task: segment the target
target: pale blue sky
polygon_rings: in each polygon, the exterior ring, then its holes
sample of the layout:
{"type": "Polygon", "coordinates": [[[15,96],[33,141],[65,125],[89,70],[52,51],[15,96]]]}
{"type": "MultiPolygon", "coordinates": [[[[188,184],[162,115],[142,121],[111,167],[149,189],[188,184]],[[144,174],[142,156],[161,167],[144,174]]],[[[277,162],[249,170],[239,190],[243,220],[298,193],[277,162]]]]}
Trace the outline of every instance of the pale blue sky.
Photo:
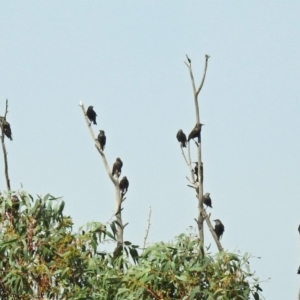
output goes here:
{"type": "MultiPolygon", "coordinates": [[[[226,249],[252,253],[262,259],[252,259],[251,266],[261,280],[272,278],[262,285],[267,300],[296,299],[300,276],[296,272],[300,262],[298,225],[300,221],[299,213],[300,125],[299,115],[300,103],[300,30],[299,25],[300,1],[50,1],[2,1],[0,8],[0,109],[4,111],[5,98],[9,98],[9,116],[14,140],[7,142],[11,182],[13,189],[19,189],[22,183],[25,190],[35,195],[50,193],[56,196],[63,196],[66,202],[66,211],[75,221],[75,228],[89,221],[108,221],[114,210],[114,190],[87,130],[78,102],[82,100],[86,106],[93,104],[98,116],[98,125],[94,130],[104,129],[107,136],[106,156],[110,164],[119,156],[124,161],[123,174],[129,178],[130,184],[124,211],[124,222],[129,222],[124,237],[142,246],[149,204],[153,208],[149,242],[166,241],[186,230],[196,216],[196,199],[185,178],[188,172],[175,137],[179,127],[188,133],[196,123],[191,88],[187,67],[183,64],[186,52],[191,58],[197,82],[201,79],[205,53],[210,55],[207,77],[200,99],[201,120],[205,125],[202,136],[205,179],[204,192],[210,192],[213,202],[212,218],[220,218],[226,229],[222,242],[226,249]]],[[[207,231],[207,245],[212,242],[212,250],[216,249],[207,231]]],[[[1,188],[5,190],[5,182],[2,174],[1,188]]],[[[1,158],[0,171],[4,167],[1,158]]]]}

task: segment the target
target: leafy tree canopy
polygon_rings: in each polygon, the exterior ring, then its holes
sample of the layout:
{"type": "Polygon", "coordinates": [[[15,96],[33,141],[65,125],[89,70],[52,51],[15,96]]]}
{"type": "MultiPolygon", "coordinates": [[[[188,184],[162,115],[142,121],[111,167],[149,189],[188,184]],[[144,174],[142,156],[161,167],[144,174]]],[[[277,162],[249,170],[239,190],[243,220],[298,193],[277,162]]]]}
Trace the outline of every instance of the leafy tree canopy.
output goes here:
{"type": "Polygon", "coordinates": [[[142,249],[128,241],[124,243],[124,252],[121,246],[111,253],[104,251],[106,242],[116,242],[116,221],[111,222],[109,230],[103,223],[96,222],[87,224],[80,233],[73,233],[72,228],[73,223],[71,217],[64,215],[64,201],[48,194],[44,197],[35,199],[26,192],[20,192],[14,195],[4,193],[0,194],[0,298],[4,300],[11,299],[83,299],[103,299],[107,300],[124,299],[128,300],[133,299],[149,300],[156,299],[172,300],[177,299],[205,299],[209,300],[260,299],[260,289],[258,281],[253,276],[249,269],[249,255],[241,256],[231,253],[223,252],[213,255],[204,252],[198,238],[192,234],[180,234],[173,242],[167,243],[161,242],[142,249]]]}

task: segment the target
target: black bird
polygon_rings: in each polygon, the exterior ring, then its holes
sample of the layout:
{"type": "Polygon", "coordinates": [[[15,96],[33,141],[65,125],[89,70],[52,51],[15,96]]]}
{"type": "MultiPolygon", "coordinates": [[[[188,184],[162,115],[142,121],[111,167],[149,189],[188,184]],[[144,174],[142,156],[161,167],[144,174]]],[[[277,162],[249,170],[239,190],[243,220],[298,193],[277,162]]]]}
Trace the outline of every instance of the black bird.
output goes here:
{"type": "Polygon", "coordinates": [[[100,145],[102,152],[104,149],[104,147],[106,143],[106,139],[105,132],[102,130],[100,130],[100,132],[98,136],[98,140],[100,144],[100,145]]]}
{"type": "Polygon", "coordinates": [[[298,228],[299,234],[300,232],[300,226],[299,224],[298,228]]]}
{"type": "Polygon", "coordinates": [[[93,110],[93,106],[89,106],[87,110],[86,115],[90,121],[92,124],[92,122],[96,125],[97,125],[96,121],[96,117],[97,115],[95,111],[93,110]]]}
{"type": "Polygon", "coordinates": [[[121,168],[122,170],[123,163],[120,158],[117,158],[115,163],[113,165],[112,171],[112,175],[116,175],[115,174],[119,177],[121,173],[121,168]]]}
{"type": "Polygon", "coordinates": [[[214,220],[215,224],[216,222],[214,230],[219,240],[220,240],[221,236],[222,238],[223,233],[225,230],[225,228],[221,221],[218,219],[214,220]]]}
{"type": "Polygon", "coordinates": [[[120,182],[119,185],[120,189],[123,195],[124,194],[126,193],[124,192],[127,192],[129,186],[129,182],[126,176],[124,176],[120,182]]]}
{"type": "Polygon", "coordinates": [[[178,141],[180,142],[181,147],[186,147],[186,140],[187,142],[186,136],[182,130],[180,129],[177,134],[176,136],[178,141]]]}
{"type": "Polygon", "coordinates": [[[297,274],[300,274],[300,265],[297,272],[297,274]]]}
{"type": "Polygon", "coordinates": [[[1,126],[3,126],[3,132],[10,140],[14,140],[12,138],[12,133],[10,125],[6,120],[5,121],[3,117],[1,120],[1,126]]]}
{"type": "Polygon", "coordinates": [[[200,137],[201,129],[204,124],[200,123],[197,123],[194,128],[191,132],[188,137],[188,141],[190,141],[190,140],[198,137],[199,139],[200,137]]]}
{"type": "Polygon", "coordinates": [[[212,201],[210,197],[210,193],[206,193],[203,197],[203,203],[208,207],[212,208],[212,201]]]}

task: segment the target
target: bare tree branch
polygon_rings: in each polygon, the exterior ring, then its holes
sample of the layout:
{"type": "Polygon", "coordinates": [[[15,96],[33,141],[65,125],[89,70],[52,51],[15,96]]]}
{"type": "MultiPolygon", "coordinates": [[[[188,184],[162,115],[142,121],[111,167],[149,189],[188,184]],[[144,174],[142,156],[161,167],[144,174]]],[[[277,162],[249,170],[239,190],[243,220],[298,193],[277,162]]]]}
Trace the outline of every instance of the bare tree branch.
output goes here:
{"type": "Polygon", "coordinates": [[[119,184],[119,180],[115,178],[112,174],[111,170],[107,162],[106,157],[103,151],[102,151],[99,143],[95,136],[90,123],[86,115],[84,104],[80,101],[79,105],[81,108],[88,128],[92,138],[95,143],[95,146],[97,150],[101,156],[107,173],[109,177],[113,183],[115,187],[116,197],[115,215],[117,226],[117,240],[119,245],[123,245],[123,234],[124,228],[127,224],[124,227],[122,220],[122,206],[121,208],[122,202],[122,197],[119,184]]]}
{"type": "Polygon", "coordinates": [[[188,161],[186,157],[182,146],[180,146],[182,154],[187,165],[189,165],[188,161]]]}
{"type": "MultiPolygon", "coordinates": [[[[199,237],[203,244],[204,246],[204,242],[203,221],[204,223],[203,214],[204,209],[203,204],[203,184],[201,181],[201,164],[202,160],[201,149],[201,132],[200,134],[200,138],[198,147],[198,178],[199,182],[198,205],[198,219],[197,223],[198,225],[199,237]]],[[[205,80],[207,68],[208,60],[209,56],[207,54],[206,56],[205,65],[203,77],[201,82],[200,85],[196,91],[196,87],[192,69],[190,61],[185,63],[188,67],[192,85],[194,97],[195,110],[196,114],[196,123],[200,123],[200,113],[199,109],[198,96],[203,86],[205,80]]],[[[189,159],[190,157],[190,152],[189,154],[189,159]]]]}
{"type": "Polygon", "coordinates": [[[191,176],[193,183],[195,183],[196,182],[193,170],[191,158],[190,149],[190,143],[188,143],[188,165],[190,170],[191,176]]]}
{"type": "MultiPolygon", "coordinates": [[[[213,227],[208,216],[207,215],[203,205],[203,180],[201,172],[202,161],[201,144],[201,131],[200,133],[200,137],[197,144],[195,141],[197,147],[198,165],[198,186],[195,187],[198,191],[198,217],[196,221],[198,226],[199,237],[204,246],[204,237],[203,224],[205,219],[211,233],[217,245],[219,251],[223,251],[222,246],[216,235],[213,227]]],[[[198,97],[200,92],[201,91],[205,81],[207,71],[209,55],[205,55],[205,64],[202,79],[198,88],[196,90],[196,86],[191,65],[191,61],[187,55],[188,62],[185,62],[186,66],[188,67],[192,85],[194,100],[196,116],[196,123],[200,123],[200,114],[198,97]]],[[[188,147],[189,161],[191,164],[190,147],[190,143],[188,143],[188,147]]]]}
{"type": "Polygon", "coordinates": [[[205,63],[203,75],[202,80],[196,93],[197,95],[197,97],[200,92],[204,84],[205,79],[207,70],[208,63],[208,59],[211,57],[209,55],[205,55],[205,63]]]}
{"type": "Polygon", "coordinates": [[[8,99],[6,99],[6,103],[5,114],[3,118],[1,120],[1,140],[3,153],[4,159],[4,170],[6,182],[7,190],[10,191],[11,189],[10,185],[10,181],[8,171],[8,164],[7,153],[5,144],[4,140],[5,136],[4,131],[4,127],[6,123],[6,118],[8,111],[8,99]]]}
{"type": "Polygon", "coordinates": [[[151,218],[152,209],[150,205],[149,207],[149,213],[147,222],[147,226],[145,235],[144,239],[143,250],[144,251],[146,247],[146,243],[148,236],[151,223],[150,224],[151,218]]]}

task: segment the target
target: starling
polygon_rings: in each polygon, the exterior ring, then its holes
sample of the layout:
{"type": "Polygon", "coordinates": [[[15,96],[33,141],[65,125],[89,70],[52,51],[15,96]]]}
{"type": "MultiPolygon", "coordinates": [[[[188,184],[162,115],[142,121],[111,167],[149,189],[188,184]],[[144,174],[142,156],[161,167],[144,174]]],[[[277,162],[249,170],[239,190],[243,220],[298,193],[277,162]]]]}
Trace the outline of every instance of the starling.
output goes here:
{"type": "Polygon", "coordinates": [[[210,197],[210,193],[206,193],[203,197],[203,203],[208,207],[212,208],[212,201],[210,197]]]}
{"type": "Polygon", "coordinates": [[[299,224],[298,228],[299,234],[300,232],[300,226],[299,224]]]}
{"type": "Polygon", "coordinates": [[[300,274],[300,265],[297,272],[297,274],[300,274]]]}
{"type": "Polygon", "coordinates": [[[186,140],[187,142],[186,136],[182,130],[180,129],[177,134],[176,136],[178,141],[180,142],[181,147],[186,147],[186,140]]]}
{"type": "Polygon", "coordinates": [[[97,125],[96,121],[96,117],[97,115],[95,111],[93,110],[93,106],[89,106],[87,110],[86,115],[90,121],[92,124],[92,122],[96,125],[97,125]]]}
{"type": "Polygon", "coordinates": [[[4,120],[4,124],[2,125],[3,127],[3,132],[10,140],[14,140],[12,138],[12,133],[10,125],[7,121],[4,120]]]}
{"type": "Polygon", "coordinates": [[[125,192],[127,192],[129,186],[129,182],[126,176],[124,176],[120,182],[119,184],[121,192],[123,193],[121,194],[125,194],[125,192]]]}
{"type": "Polygon", "coordinates": [[[104,147],[106,143],[106,139],[105,132],[102,130],[100,130],[100,132],[98,136],[98,140],[100,144],[100,145],[102,152],[104,149],[104,147]]]}
{"type": "Polygon", "coordinates": [[[204,124],[200,123],[197,123],[194,128],[191,132],[188,137],[188,141],[197,137],[200,139],[200,137],[201,129],[204,124]]]}
{"type": "Polygon", "coordinates": [[[115,163],[113,164],[112,175],[116,175],[115,174],[119,177],[121,173],[121,168],[122,170],[123,163],[120,158],[117,158],[115,163]]]}
{"type": "Polygon", "coordinates": [[[216,224],[215,223],[215,228],[214,230],[218,238],[219,241],[221,237],[222,237],[223,233],[225,230],[225,228],[221,221],[219,219],[215,219],[217,220],[214,220],[216,224]]]}

